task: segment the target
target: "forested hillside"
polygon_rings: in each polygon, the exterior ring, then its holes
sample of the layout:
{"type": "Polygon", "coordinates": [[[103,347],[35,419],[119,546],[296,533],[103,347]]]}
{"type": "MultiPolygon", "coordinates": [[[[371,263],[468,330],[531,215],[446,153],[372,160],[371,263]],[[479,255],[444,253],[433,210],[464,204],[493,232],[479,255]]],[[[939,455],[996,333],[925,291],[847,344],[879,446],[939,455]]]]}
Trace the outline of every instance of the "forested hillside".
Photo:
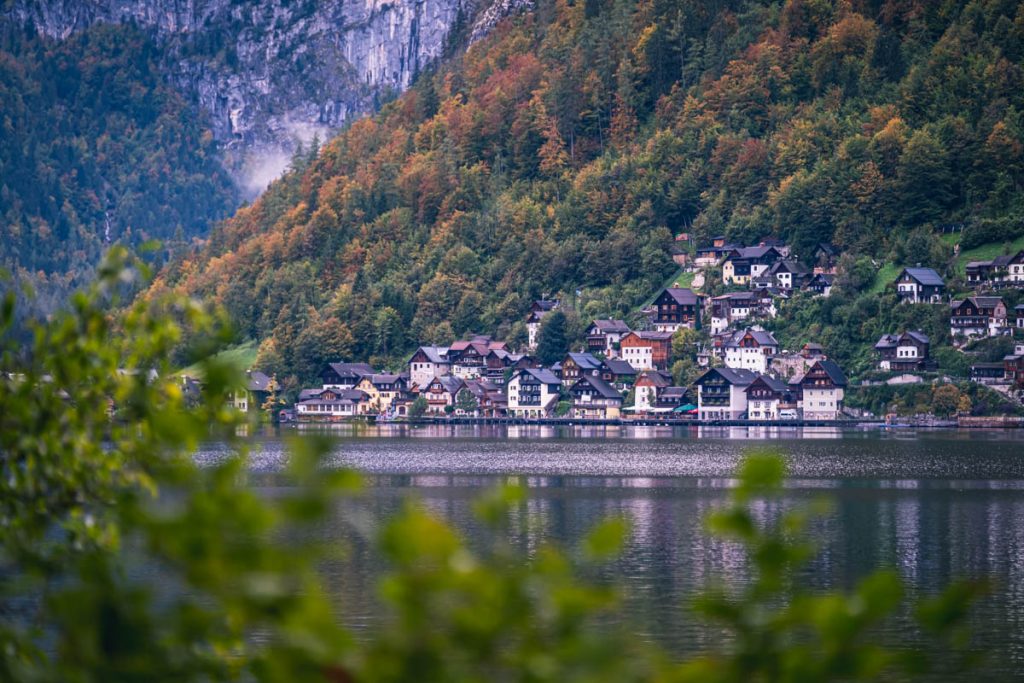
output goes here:
{"type": "Polygon", "coordinates": [[[37,36],[33,29],[0,23],[0,265],[42,286],[44,300],[40,306],[45,312],[62,301],[70,289],[89,277],[102,252],[115,242],[137,245],[150,237],[177,243],[206,232],[211,222],[228,214],[238,203],[236,190],[217,160],[215,145],[200,114],[165,82],[159,67],[159,52],[146,34],[130,26],[96,26],[57,43],[37,36]]]}
{"type": "MultiPolygon", "coordinates": [[[[576,318],[627,316],[675,271],[668,251],[673,234],[686,229],[702,238],[720,232],[745,243],[772,233],[787,240],[804,259],[818,241],[833,241],[848,264],[904,258],[951,268],[952,247],[935,234],[943,223],[966,223],[963,241],[988,242],[1024,233],[1024,71],[1024,4],[1014,2],[828,1],[540,0],[535,12],[507,21],[490,36],[419,83],[376,117],[360,121],[217,230],[207,249],[172,264],[155,284],[215,298],[230,310],[245,337],[261,340],[261,364],[274,371],[308,376],[326,357],[395,361],[416,341],[446,342],[471,330],[522,339],[522,321],[532,298],[560,293],[576,318]]],[[[830,311],[872,284],[870,275],[844,278],[830,311]]]]}

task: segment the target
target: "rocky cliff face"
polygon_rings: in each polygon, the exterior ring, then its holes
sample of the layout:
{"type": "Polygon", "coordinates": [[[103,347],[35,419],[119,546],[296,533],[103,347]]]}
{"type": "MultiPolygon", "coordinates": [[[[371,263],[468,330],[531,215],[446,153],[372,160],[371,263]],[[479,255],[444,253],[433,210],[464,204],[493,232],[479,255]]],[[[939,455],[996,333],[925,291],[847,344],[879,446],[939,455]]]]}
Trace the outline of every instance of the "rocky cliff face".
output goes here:
{"type": "MultiPolygon", "coordinates": [[[[448,33],[457,21],[470,21],[480,4],[487,26],[473,27],[475,37],[494,23],[494,10],[486,0],[16,0],[3,12],[11,19],[60,40],[96,22],[132,22],[154,30],[167,53],[168,76],[210,114],[214,135],[222,144],[226,163],[244,190],[254,195],[282,171],[298,141],[308,142],[317,133],[322,138],[354,117],[373,110],[380,101],[407,87],[422,67],[442,54],[448,33]]],[[[502,14],[522,5],[525,0],[502,0],[502,14]]]]}

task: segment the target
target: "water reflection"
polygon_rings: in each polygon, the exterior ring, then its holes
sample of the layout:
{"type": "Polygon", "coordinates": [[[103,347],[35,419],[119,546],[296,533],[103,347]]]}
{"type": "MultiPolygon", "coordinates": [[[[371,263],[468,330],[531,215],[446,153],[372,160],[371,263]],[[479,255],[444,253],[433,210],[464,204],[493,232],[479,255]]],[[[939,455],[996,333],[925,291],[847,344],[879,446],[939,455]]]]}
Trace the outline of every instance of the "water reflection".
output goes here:
{"type": "MultiPolygon", "coordinates": [[[[329,462],[366,471],[367,495],[339,504],[334,517],[321,533],[351,551],[344,560],[330,565],[330,586],[349,624],[362,630],[375,628],[383,617],[374,586],[387,569],[372,541],[378,528],[410,497],[459,528],[474,547],[488,544],[491,533],[473,519],[473,498],[501,482],[526,486],[527,498],[513,512],[507,540],[527,558],[549,543],[574,548],[589,529],[608,515],[622,515],[632,522],[624,555],[604,569],[602,576],[619,582],[627,589],[621,620],[642,636],[661,643],[682,657],[718,642],[722,634],[695,620],[684,607],[698,591],[714,583],[740,588],[750,580],[750,567],[741,548],[706,535],[703,519],[726,501],[736,464],[751,444],[770,444],[784,451],[792,476],[781,499],[757,504],[756,517],[766,521],[822,495],[833,501],[830,512],[813,523],[812,534],[821,549],[799,579],[815,591],[850,587],[875,568],[892,567],[904,578],[912,595],[931,594],[956,577],[989,577],[995,588],[971,617],[976,638],[992,650],[991,671],[980,678],[1013,677],[1024,664],[1024,434],[924,432],[912,439],[876,432],[797,431],[745,428],[694,428],[685,431],[627,427],[613,433],[605,428],[477,427],[468,432],[444,427],[414,428],[392,425],[343,433],[329,462]]],[[[287,457],[278,437],[267,434],[252,441],[252,484],[269,495],[287,483],[280,471],[287,457]]],[[[894,644],[918,645],[923,642],[908,612],[886,625],[883,636],[894,644]]],[[[202,463],[225,457],[227,448],[213,443],[195,456],[202,463]]]]}

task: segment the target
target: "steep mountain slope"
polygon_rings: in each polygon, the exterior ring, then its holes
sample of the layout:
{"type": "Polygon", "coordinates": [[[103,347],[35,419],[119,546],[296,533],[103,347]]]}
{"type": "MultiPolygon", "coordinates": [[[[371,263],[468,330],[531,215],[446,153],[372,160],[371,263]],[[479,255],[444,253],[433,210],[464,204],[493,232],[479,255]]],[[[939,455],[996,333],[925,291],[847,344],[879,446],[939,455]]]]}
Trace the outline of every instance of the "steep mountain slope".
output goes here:
{"type": "Polygon", "coordinates": [[[204,233],[209,223],[236,209],[239,195],[220,162],[204,116],[166,82],[160,68],[158,50],[148,36],[131,27],[96,26],[58,43],[0,22],[0,96],[3,133],[0,140],[0,266],[41,274],[44,282],[72,284],[95,264],[103,250],[115,240],[136,244],[149,237],[171,240],[204,233]]]}
{"type": "Polygon", "coordinates": [[[60,41],[100,23],[137,26],[151,36],[161,52],[161,67],[171,83],[209,117],[210,131],[223,148],[226,164],[247,194],[254,195],[284,169],[298,141],[308,142],[316,132],[322,137],[351,120],[376,109],[380,102],[407,88],[421,68],[442,54],[451,28],[463,30],[474,8],[463,0],[413,0],[353,2],[338,0],[151,0],[130,3],[123,0],[12,0],[2,15],[13,26],[30,26],[41,34],[60,41]]]}
{"type": "Polygon", "coordinates": [[[931,236],[937,224],[966,221],[966,234],[1005,234],[1020,230],[1024,173],[1023,87],[1024,5],[990,0],[942,4],[897,0],[756,2],[752,0],[688,1],[542,1],[533,14],[503,24],[493,35],[427,78],[373,119],[359,122],[218,230],[207,249],[168,268],[155,287],[175,287],[225,303],[245,335],[263,340],[261,360],[270,370],[307,376],[324,357],[395,359],[415,341],[442,341],[471,330],[522,338],[521,320],[532,298],[559,291],[581,318],[628,315],[673,271],[668,251],[672,233],[687,228],[702,236],[722,232],[739,241],[775,234],[789,240],[805,259],[816,242],[829,239],[853,256],[904,254],[921,261],[943,260],[948,249],[931,236]]]}
{"type": "Polygon", "coordinates": [[[525,3],[448,0],[349,3],[338,0],[150,0],[129,3],[122,0],[10,0],[0,4],[0,96],[3,133],[0,137],[0,264],[41,289],[37,309],[48,312],[88,277],[102,250],[117,240],[134,245],[155,236],[172,248],[207,233],[210,224],[234,210],[243,198],[254,196],[287,167],[298,147],[324,137],[406,88],[421,69],[472,33],[484,34],[495,19],[525,3]]]}

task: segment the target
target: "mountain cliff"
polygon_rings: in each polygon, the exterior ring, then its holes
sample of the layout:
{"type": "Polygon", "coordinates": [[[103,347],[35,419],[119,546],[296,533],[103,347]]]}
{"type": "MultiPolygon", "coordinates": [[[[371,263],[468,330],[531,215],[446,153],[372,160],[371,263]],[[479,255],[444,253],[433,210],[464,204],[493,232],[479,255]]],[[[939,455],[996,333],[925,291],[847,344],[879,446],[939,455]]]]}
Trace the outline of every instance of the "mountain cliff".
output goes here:
{"type": "Polygon", "coordinates": [[[207,234],[209,226],[258,193],[291,164],[298,164],[317,138],[321,140],[405,90],[426,66],[487,32],[502,16],[528,6],[530,0],[408,0],[349,2],[330,0],[9,0],[0,4],[0,94],[3,131],[0,139],[0,266],[37,286],[39,311],[52,311],[72,289],[86,281],[104,248],[117,241],[136,246],[149,237],[162,240],[170,253],[207,234]]]}
{"type": "Polygon", "coordinates": [[[220,143],[226,164],[247,194],[255,194],[284,169],[298,141],[309,143],[315,134],[324,137],[408,87],[420,70],[443,53],[451,27],[467,22],[474,9],[464,0],[370,0],[362,3],[337,0],[146,0],[16,0],[4,13],[17,26],[29,26],[54,40],[64,40],[97,24],[129,24],[151,31],[163,55],[161,62],[169,80],[206,114],[214,138],[220,143]]]}
{"type": "MultiPolygon", "coordinates": [[[[245,336],[260,340],[263,368],[284,375],[309,376],[324,359],[343,357],[395,364],[415,342],[447,342],[467,332],[489,332],[520,341],[530,299],[561,292],[574,334],[586,320],[633,315],[676,269],[670,255],[673,235],[686,230],[703,240],[716,233],[747,244],[767,235],[782,237],[806,260],[818,242],[831,242],[849,259],[867,267],[896,258],[951,269],[952,248],[938,234],[944,223],[966,224],[963,239],[1001,239],[1024,230],[1024,5],[1014,2],[929,3],[912,0],[819,1],[693,0],[544,0],[533,13],[501,23],[492,34],[423,79],[374,118],[358,122],[214,232],[206,249],[171,265],[154,286],[175,288],[225,304],[245,336]]],[[[882,325],[906,323],[880,315],[895,303],[860,289],[871,284],[842,277],[829,303],[816,303],[812,333],[841,359],[882,325]]]]}

